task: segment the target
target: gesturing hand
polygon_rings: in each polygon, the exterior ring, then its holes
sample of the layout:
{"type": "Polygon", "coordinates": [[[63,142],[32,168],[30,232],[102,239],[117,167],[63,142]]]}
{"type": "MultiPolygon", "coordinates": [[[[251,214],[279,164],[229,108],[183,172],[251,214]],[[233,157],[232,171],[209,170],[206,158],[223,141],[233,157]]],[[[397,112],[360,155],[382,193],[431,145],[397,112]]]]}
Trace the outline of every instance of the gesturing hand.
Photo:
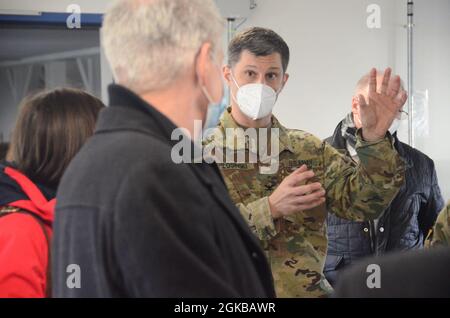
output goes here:
{"type": "Polygon", "coordinates": [[[294,213],[313,208],[325,202],[325,191],[320,183],[303,184],[314,176],[314,172],[308,169],[306,165],[304,165],[293,172],[283,180],[269,198],[269,202],[272,215],[274,219],[284,216],[288,216],[294,213]]]}
{"type": "Polygon", "coordinates": [[[367,141],[376,141],[384,138],[390,126],[407,100],[407,96],[406,92],[400,89],[401,85],[399,75],[391,79],[391,69],[387,68],[384,73],[383,79],[379,91],[377,91],[377,73],[376,69],[371,69],[369,84],[368,99],[367,102],[363,95],[359,95],[360,112],[363,138],[367,141]]]}

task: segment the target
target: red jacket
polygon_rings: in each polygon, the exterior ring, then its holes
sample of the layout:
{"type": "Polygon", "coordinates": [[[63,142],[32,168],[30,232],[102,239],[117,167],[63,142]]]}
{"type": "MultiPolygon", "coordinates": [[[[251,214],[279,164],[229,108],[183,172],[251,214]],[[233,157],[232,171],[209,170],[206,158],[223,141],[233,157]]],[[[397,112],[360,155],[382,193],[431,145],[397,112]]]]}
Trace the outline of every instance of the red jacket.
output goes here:
{"type": "Polygon", "coordinates": [[[47,297],[47,286],[49,267],[49,241],[51,237],[55,202],[54,195],[44,194],[41,187],[36,185],[20,172],[10,167],[0,165],[0,210],[13,212],[4,214],[0,218],[0,297],[47,297]]]}

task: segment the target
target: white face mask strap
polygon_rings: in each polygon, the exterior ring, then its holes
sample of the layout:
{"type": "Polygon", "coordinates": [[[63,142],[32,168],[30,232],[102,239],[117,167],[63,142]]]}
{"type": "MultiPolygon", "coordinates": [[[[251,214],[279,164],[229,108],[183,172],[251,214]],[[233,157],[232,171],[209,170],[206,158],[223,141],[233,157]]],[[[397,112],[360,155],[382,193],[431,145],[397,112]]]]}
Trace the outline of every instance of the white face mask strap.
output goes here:
{"type": "MultiPolygon", "coordinates": [[[[236,99],[235,94],[232,93],[231,88],[230,90],[230,94],[233,100],[236,104],[238,104],[237,97],[236,99]]],[[[240,88],[237,82],[234,77],[232,72],[230,72],[231,77],[233,81],[237,87],[239,90],[240,88]]]]}
{"type": "Polygon", "coordinates": [[[276,92],[277,98],[279,94],[280,94],[284,87],[283,83],[281,86],[276,92]]]}
{"type": "Polygon", "coordinates": [[[214,103],[212,99],[205,86],[203,85],[201,85],[201,88],[203,93],[207,99],[210,104],[214,103]]]}
{"type": "MultiPolygon", "coordinates": [[[[215,104],[215,103],[212,98],[205,86],[206,85],[201,85],[201,87],[202,91],[210,104],[215,104]]],[[[216,63],[216,59],[214,55],[212,55],[211,58],[212,61],[217,67],[218,63],[216,63]]],[[[219,72],[220,74],[220,66],[218,66],[219,72]]],[[[223,85],[223,80],[222,83],[223,85]]]]}
{"type": "Polygon", "coordinates": [[[232,80],[233,80],[238,89],[240,89],[240,87],[237,82],[232,72],[230,72],[232,80]]]}

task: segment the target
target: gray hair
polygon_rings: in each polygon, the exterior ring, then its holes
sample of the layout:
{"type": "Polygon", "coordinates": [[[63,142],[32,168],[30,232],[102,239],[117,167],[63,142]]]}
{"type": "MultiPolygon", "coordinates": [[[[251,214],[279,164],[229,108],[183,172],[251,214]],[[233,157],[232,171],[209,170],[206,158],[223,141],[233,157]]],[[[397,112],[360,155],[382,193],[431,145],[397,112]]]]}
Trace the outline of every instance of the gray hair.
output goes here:
{"type": "Polygon", "coordinates": [[[193,64],[194,59],[202,44],[210,42],[215,50],[219,47],[224,29],[224,22],[213,0],[117,0],[105,14],[101,34],[103,47],[116,81],[137,93],[152,91],[164,88],[171,84],[188,66],[193,64]]]}

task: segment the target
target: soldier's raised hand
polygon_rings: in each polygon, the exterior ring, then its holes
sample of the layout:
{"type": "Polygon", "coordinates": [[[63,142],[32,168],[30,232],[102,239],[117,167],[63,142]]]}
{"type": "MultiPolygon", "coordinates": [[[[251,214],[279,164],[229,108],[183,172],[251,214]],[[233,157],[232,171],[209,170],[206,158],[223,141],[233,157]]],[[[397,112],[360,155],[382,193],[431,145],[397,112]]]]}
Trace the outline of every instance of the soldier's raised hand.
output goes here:
{"type": "Polygon", "coordinates": [[[304,184],[310,179],[314,177],[314,172],[308,169],[306,165],[304,165],[293,172],[283,180],[274,192],[270,195],[269,200],[272,215],[274,219],[313,208],[322,204],[325,202],[325,191],[320,183],[304,184]]]}
{"type": "Polygon", "coordinates": [[[407,96],[406,92],[400,89],[401,85],[399,75],[391,79],[391,69],[387,68],[384,73],[383,79],[379,90],[377,90],[377,72],[375,68],[371,70],[370,75],[368,96],[367,101],[363,95],[359,95],[360,112],[361,118],[363,138],[367,141],[376,141],[384,138],[390,126],[407,100],[407,96]]]}

